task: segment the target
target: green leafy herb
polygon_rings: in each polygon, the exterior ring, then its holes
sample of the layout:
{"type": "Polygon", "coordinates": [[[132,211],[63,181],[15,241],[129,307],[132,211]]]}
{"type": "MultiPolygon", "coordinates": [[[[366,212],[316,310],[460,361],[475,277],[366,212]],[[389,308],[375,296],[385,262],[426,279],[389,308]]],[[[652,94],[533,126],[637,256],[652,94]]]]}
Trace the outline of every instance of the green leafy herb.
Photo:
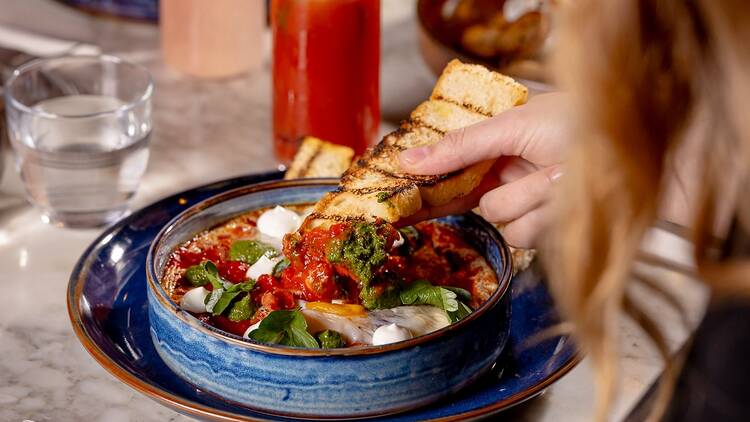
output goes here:
{"type": "Polygon", "coordinates": [[[229,253],[230,260],[241,261],[251,265],[258,261],[264,254],[269,258],[278,255],[278,252],[271,246],[255,240],[239,240],[232,243],[229,253]]]}
{"type": "Polygon", "coordinates": [[[376,225],[369,223],[356,223],[348,236],[341,242],[332,242],[326,255],[330,263],[344,263],[347,267],[355,276],[360,283],[367,285],[373,277],[373,271],[385,261],[386,257],[385,244],[386,244],[385,237],[378,234],[376,225]]]}
{"type": "Polygon", "coordinates": [[[254,288],[256,284],[256,280],[251,280],[241,283],[233,284],[226,288],[226,292],[237,292],[235,291],[244,292],[249,292],[254,288]]]}
{"type": "Polygon", "coordinates": [[[228,316],[230,320],[235,322],[242,321],[246,320],[252,317],[256,310],[251,300],[250,295],[245,295],[243,298],[235,302],[231,307],[228,316]]]}
{"type": "Polygon", "coordinates": [[[258,328],[249,333],[250,338],[259,342],[277,344],[295,347],[318,348],[319,346],[317,341],[307,330],[307,324],[302,314],[299,310],[278,310],[270,313],[262,320],[258,328]]]}
{"type": "Polygon", "coordinates": [[[332,330],[326,330],[317,334],[317,338],[322,348],[330,349],[331,348],[338,348],[345,347],[346,345],[340,333],[336,331],[332,330]]]}
{"type": "Polygon", "coordinates": [[[224,288],[219,288],[211,291],[211,292],[205,299],[205,303],[207,312],[213,312],[214,309],[224,292],[224,288]]]}
{"type": "Polygon", "coordinates": [[[451,323],[455,323],[459,321],[467,316],[472,313],[472,309],[467,305],[460,300],[458,303],[458,309],[455,311],[446,311],[446,312],[451,323]]]}
{"type": "Polygon", "coordinates": [[[275,265],[272,272],[274,277],[279,277],[284,270],[290,266],[290,260],[285,257],[275,265]]]}
{"type": "Polygon", "coordinates": [[[254,287],[257,281],[253,280],[248,281],[243,283],[231,284],[227,287],[213,290],[206,300],[206,310],[214,315],[219,315],[223,313],[241,293],[251,291],[254,287]]]}
{"type": "Polygon", "coordinates": [[[434,286],[426,280],[417,280],[400,293],[400,298],[404,305],[417,304],[422,304],[435,306],[445,311],[451,323],[456,323],[470,314],[473,310],[462,301],[471,301],[471,294],[466,290],[461,288],[448,286],[434,286]]]}
{"type": "Polygon", "coordinates": [[[468,291],[462,288],[450,286],[442,286],[442,288],[449,290],[455,293],[456,294],[458,299],[464,301],[471,301],[471,293],[468,291]]]}
{"type": "Polygon", "coordinates": [[[202,286],[209,283],[215,288],[213,289],[223,288],[225,284],[219,275],[216,265],[212,261],[208,260],[200,263],[200,264],[189,267],[186,271],[185,275],[188,281],[194,286],[202,286]]]}
{"type": "Polygon", "coordinates": [[[214,305],[211,311],[213,315],[219,315],[223,313],[227,309],[231,303],[242,291],[234,291],[232,292],[224,291],[214,305]]]}
{"type": "Polygon", "coordinates": [[[391,197],[391,193],[387,192],[383,191],[385,192],[380,192],[376,195],[377,201],[378,203],[382,203],[387,201],[391,197]]]}
{"type": "Polygon", "coordinates": [[[434,286],[426,280],[416,280],[409,287],[400,293],[400,298],[404,305],[419,304],[423,304],[435,306],[448,312],[454,312],[458,310],[458,302],[456,299],[457,295],[452,291],[442,287],[434,286]]]}
{"type": "Polygon", "coordinates": [[[404,239],[412,239],[416,242],[419,238],[419,232],[412,226],[407,226],[399,229],[399,231],[404,239]]]}
{"type": "Polygon", "coordinates": [[[363,286],[360,292],[360,298],[364,307],[369,310],[376,309],[387,309],[402,305],[402,301],[399,294],[399,286],[388,283],[384,283],[376,285],[367,285],[363,286]]]}

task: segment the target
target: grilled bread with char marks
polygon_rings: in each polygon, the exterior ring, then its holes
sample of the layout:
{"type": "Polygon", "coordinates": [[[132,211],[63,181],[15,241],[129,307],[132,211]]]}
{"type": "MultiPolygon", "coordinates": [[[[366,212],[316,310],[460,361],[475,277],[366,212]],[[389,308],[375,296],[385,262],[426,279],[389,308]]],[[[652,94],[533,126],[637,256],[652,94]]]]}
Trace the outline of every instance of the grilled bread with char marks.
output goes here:
{"type": "Polygon", "coordinates": [[[313,177],[340,177],[351,164],[354,154],[354,150],[348,147],[339,145],[324,141],[314,137],[306,136],[303,140],[289,168],[285,174],[284,179],[306,178],[313,177]]]}
{"type": "Polygon", "coordinates": [[[429,100],[419,105],[399,129],[385,136],[380,143],[366,151],[344,174],[337,190],[324,196],[317,204],[302,226],[302,231],[315,227],[343,221],[370,221],[381,219],[392,223],[415,213],[426,203],[433,206],[442,205],[467,194],[477,187],[484,175],[492,165],[492,161],[481,162],[467,168],[449,174],[435,175],[414,175],[403,172],[399,167],[398,154],[405,149],[433,144],[441,140],[446,133],[479,122],[526,101],[527,89],[510,78],[477,65],[466,65],[454,59],[445,69],[438,81],[429,100]]]}

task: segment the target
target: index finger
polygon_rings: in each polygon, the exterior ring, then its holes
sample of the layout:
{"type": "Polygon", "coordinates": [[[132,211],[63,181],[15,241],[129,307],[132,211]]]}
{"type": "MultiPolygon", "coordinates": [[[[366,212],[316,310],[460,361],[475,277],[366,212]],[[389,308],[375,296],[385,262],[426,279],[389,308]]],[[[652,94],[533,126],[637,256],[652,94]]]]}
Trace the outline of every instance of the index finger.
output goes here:
{"type": "Polygon", "coordinates": [[[554,164],[559,161],[562,148],[555,138],[562,136],[561,129],[565,119],[561,119],[562,94],[547,94],[536,97],[526,104],[506,111],[494,117],[459,130],[450,132],[439,142],[433,145],[410,149],[403,152],[399,155],[401,168],[408,172],[416,174],[442,174],[451,172],[485,160],[505,156],[520,156],[534,163],[544,166],[554,164]]]}

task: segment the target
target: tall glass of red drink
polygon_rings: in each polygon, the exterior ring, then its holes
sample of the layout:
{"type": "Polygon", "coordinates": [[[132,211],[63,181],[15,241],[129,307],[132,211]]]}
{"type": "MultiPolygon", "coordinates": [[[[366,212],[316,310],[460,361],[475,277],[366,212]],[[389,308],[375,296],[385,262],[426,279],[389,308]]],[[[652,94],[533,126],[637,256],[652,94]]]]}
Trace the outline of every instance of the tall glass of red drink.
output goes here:
{"type": "Polygon", "coordinates": [[[379,92],[380,30],[380,0],[272,0],[271,13],[273,36],[273,109],[274,151],[280,161],[288,163],[294,155],[302,136],[309,135],[353,148],[359,154],[374,141],[377,135],[380,117],[379,92]]]}

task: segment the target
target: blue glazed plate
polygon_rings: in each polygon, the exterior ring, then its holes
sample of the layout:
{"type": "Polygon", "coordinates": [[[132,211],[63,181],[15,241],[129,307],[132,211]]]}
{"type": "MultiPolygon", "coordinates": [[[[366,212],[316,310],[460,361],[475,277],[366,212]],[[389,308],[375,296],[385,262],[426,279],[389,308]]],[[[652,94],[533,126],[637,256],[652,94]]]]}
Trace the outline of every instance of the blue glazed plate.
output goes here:
{"type": "MultiPolygon", "coordinates": [[[[145,260],[149,245],[160,229],[175,216],[197,202],[224,191],[253,183],[278,179],[282,173],[274,172],[237,178],[215,183],[173,195],[132,214],[105,231],[84,253],[72,273],[68,289],[68,308],[74,330],[84,346],[101,365],[120,380],[153,399],[184,414],[204,420],[289,420],[284,418],[266,415],[223,400],[184,381],[168,368],[158,355],[150,338],[147,310],[145,260]]],[[[544,283],[526,274],[514,279],[511,288],[511,333],[504,353],[491,372],[469,388],[434,405],[405,413],[384,417],[377,420],[409,421],[414,420],[455,420],[485,416],[517,404],[538,394],[577,364],[578,358],[572,341],[562,336],[542,337],[538,334],[560,322],[544,283]]]]}

